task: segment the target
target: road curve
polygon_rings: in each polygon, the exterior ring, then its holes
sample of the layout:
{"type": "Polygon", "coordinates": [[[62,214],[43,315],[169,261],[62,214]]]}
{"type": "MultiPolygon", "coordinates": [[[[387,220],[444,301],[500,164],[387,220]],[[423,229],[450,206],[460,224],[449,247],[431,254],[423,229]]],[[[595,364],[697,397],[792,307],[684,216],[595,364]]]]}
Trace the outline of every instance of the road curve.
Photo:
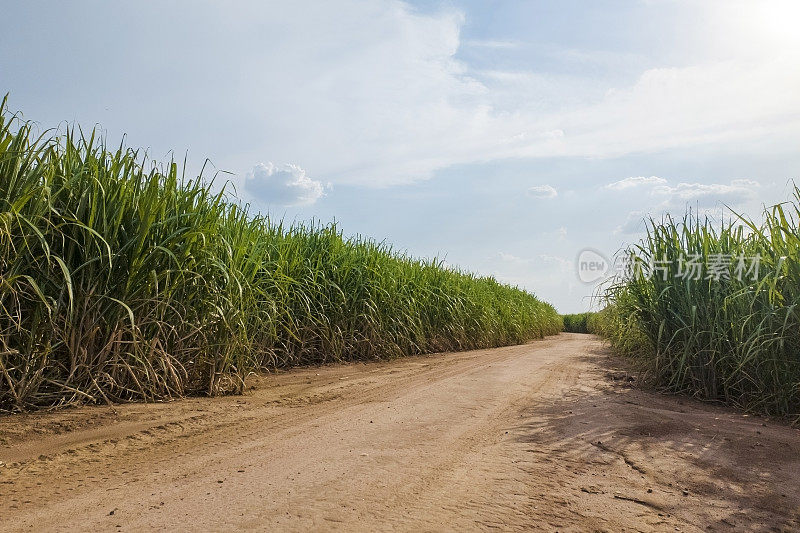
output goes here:
{"type": "Polygon", "coordinates": [[[800,527],[800,432],[787,424],[640,389],[621,363],[612,358],[593,335],[564,334],[520,346],[406,358],[395,361],[307,368],[252,379],[245,396],[79,409],[0,417],[0,530],[87,530],[136,531],[144,529],[211,530],[389,530],[696,531],[800,527]]]}

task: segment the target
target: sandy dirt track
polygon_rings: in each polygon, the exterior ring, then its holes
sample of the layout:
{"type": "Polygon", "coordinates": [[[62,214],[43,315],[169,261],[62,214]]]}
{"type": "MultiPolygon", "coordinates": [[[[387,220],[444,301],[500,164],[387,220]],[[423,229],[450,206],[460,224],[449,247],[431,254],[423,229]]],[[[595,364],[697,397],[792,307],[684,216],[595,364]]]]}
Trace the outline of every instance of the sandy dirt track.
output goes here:
{"type": "Polygon", "coordinates": [[[308,368],[252,379],[246,396],[210,399],[196,398],[163,404],[81,408],[61,412],[0,416],[0,530],[87,530],[136,531],[141,529],[414,531],[467,530],[624,531],[800,530],[800,431],[784,423],[745,415],[737,411],[641,390],[594,336],[564,334],[521,346],[407,358],[391,362],[308,368]]]}

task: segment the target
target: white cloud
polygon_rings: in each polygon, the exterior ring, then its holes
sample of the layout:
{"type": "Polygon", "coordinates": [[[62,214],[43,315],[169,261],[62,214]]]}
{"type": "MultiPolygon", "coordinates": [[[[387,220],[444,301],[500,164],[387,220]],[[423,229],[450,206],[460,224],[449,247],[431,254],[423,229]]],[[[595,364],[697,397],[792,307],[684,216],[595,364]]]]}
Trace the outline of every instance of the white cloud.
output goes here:
{"type": "MultiPolygon", "coordinates": [[[[668,214],[679,217],[689,210],[695,215],[716,218],[723,206],[735,207],[755,203],[758,198],[758,193],[761,185],[758,181],[747,179],[735,179],[726,184],[722,183],[713,183],[681,182],[673,186],[665,180],[660,178],[647,182],[636,182],[636,185],[651,185],[648,196],[637,195],[637,204],[640,208],[629,212],[624,222],[616,228],[615,233],[630,234],[638,234],[644,231],[647,218],[652,217],[658,218],[668,214]],[[641,209],[642,203],[648,204],[648,199],[650,206],[648,210],[641,209]]],[[[614,183],[621,183],[627,180],[622,180],[614,183]]]]}
{"type": "Polygon", "coordinates": [[[557,190],[553,187],[549,185],[543,185],[541,186],[536,186],[530,187],[527,191],[528,196],[536,198],[541,198],[546,199],[553,198],[557,196],[557,190]]]}
{"type": "Polygon", "coordinates": [[[479,70],[457,58],[465,16],[453,8],[431,13],[418,11],[399,1],[316,4],[312,20],[302,2],[276,6],[269,16],[253,16],[253,24],[258,23],[264,38],[247,52],[239,65],[251,80],[237,95],[250,135],[243,153],[252,160],[267,150],[284,160],[302,161],[313,174],[338,183],[384,186],[429,178],[438,168],[508,158],[577,157],[613,157],[632,153],[700,145],[755,147],[759,140],[771,150],[790,150],[791,139],[800,137],[800,72],[796,67],[800,57],[796,49],[772,49],[765,56],[710,60],[693,65],[644,69],[631,83],[627,75],[600,79],[552,72],[479,70]]]}
{"type": "MultiPolygon", "coordinates": [[[[720,33],[737,37],[748,49],[713,58],[696,46],[673,58],[639,57],[632,67],[624,52],[602,60],[603,76],[582,64],[604,41],[588,41],[586,50],[566,49],[562,52],[580,59],[568,70],[532,55],[524,42],[515,51],[507,41],[464,42],[465,14],[456,9],[420,10],[398,0],[315,2],[299,0],[279,3],[239,2],[235,11],[215,2],[191,4],[192,23],[186,30],[130,48],[140,26],[125,27],[118,39],[109,26],[95,37],[109,43],[108,55],[126,59],[108,66],[100,88],[115,104],[105,126],[128,129],[133,144],[149,143],[156,154],[191,145],[193,154],[208,155],[218,167],[243,175],[265,152],[282,161],[301,161],[311,175],[344,184],[384,186],[423,179],[448,166],[511,158],[605,157],[699,145],[790,153],[800,135],[800,48],[777,45],[752,47],[752,40],[718,27],[720,33]],[[508,54],[491,63],[494,67],[464,61],[458,51],[467,45],[493,47],[492,54],[508,54]],[[130,72],[145,70],[169,83],[145,85],[128,83],[130,72]],[[215,32],[191,30],[214,25],[215,32]]],[[[170,2],[158,12],[162,21],[185,13],[186,3],[170,2]]],[[[82,80],[95,64],[87,61],[75,75],[82,80]]],[[[150,20],[153,10],[137,11],[142,20],[150,20]]],[[[95,117],[87,103],[82,116],[95,117]]],[[[720,3],[715,9],[739,12],[720,3]]]]}
{"type": "MultiPolygon", "coordinates": [[[[721,203],[733,206],[755,199],[761,184],[757,181],[749,179],[735,179],[726,184],[719,183],[680,182],[673,186],[666,179],[656,176],[640,177],[630,177],[604,185],[604,189],[615,191],[646,188],[649,196],[659,202],[661,208],[680,207],[690,203],[702,207],[716,205],[721,203]]],[[[642,195],[638,194],[637,201],[641,201],[642,195]]]]}
{"type": "Polygon", "coordinates": [[[481,40],[470,40],[463,43],[466,46],[478,48],[497,49],[513,49],[519,47],[520,43],[516,41],[502,40],[491,40],[493,39],[481,40]]]}
{"type": "Polygon", "coordinates": [[[574,262],[562,257],[545,254],[543,254],[538,257],[546,264],[555,265],[560,270],[566,272],[574,272],[575,267],[574,262]]]}
{"type": "Polygon", "coordinates": [[[643,211],[633,211],[627,214],[625,221],[621,225],[616,228],[615,233],[620,234],[637,234],[643,232],[646,226],[647,213],[643,211]]]}
{"type": "Polygon", "coordinates": [[[500,251],[491,261],[488,271],[499,281],[524,288],[535,294],[542,296],[548,301],[553,301],[551,294],[570,294],[577,287],[574,262],[560,255],[544,254],[528,257],[523,257],[500,251]]]}
{"type": "Polygon", "coordinates": [[[655,176],[645,177],[639,176],[637,177],[630,177],[605,185],[604,189],[614,190],[618,191],[632,188],[643,185],[664,184],[668,183],[665,179],[655,176]]]}
{"type": "Polygon", "coordinates": [[[500,251],[497,256],[501,261],[510,267],[524,267],[526,268],[534,266],[550,266],[554,265],[561,270],[571,270],[574,265],[571,261],[562,257],[546,254],[541,254],[533,258],[526,258],[500,251]]]}
{"type": "Polygon", "coordinates": [[[737,205],[755,199],[757,190],[760,186],[759,182],[747,179],[736,179],[727,184],[713,183],[709,184],[699,183],[678,183],[675,187],[664,184],[656,186],[653,190],[653,194],[660,197],[665,197],[667,205],[680,206],[687,204],[702,207],[714,206],[721,203],[731,206],[737,205]]]}
{"type": "Polygon", "coordinates": [[[261,163],[255,166],[245,180],[245,190],[264,202],[272,205],[295,206],[312,204],[324,196],[324,187],[321,182],[310,179],[304,170],[298,166],[290,164],[284,165],[279,167],[270,162],[266,164],[261,163]]]}
{"type": "Polygon", "coordinates": [[[498,257],[502,262],[520,265],[525,265],[530,263],[531,261],[527,259],[522,258],[515,255],[500,251],[498,253],[498,257]]]}

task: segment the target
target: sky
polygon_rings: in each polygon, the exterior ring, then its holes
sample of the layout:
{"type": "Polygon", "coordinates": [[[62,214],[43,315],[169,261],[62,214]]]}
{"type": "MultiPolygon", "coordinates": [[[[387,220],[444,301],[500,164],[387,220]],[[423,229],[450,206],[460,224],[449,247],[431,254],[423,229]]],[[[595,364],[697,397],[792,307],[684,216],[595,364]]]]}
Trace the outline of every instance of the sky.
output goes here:
{"type": "Polygon", "coordinates": [[[9,106],[44,129],[72,125],[101,128],[109,143],[127,142],[160,161],[186,158],[189,173],[201,171],[218,187],[225,184],[255,210],[289,222],[336,222],[346,235],[364,235],[416,256],[443,258],[448,264],[519,286],[554,304],[560,312],[581,312],[597,306],[597,286],[580,281],[575,259],[587,247],[609,257],[643,236],[645,218],[692,211],[719,215],[725,206],[756,216],[764,206],[791,199],[800,163],[800,0],[414,1],[384,0],[291,1],[25,1],[0,0],[0,10],[8,22],[0,33],[0,92],[9,92],[9,106]]]}

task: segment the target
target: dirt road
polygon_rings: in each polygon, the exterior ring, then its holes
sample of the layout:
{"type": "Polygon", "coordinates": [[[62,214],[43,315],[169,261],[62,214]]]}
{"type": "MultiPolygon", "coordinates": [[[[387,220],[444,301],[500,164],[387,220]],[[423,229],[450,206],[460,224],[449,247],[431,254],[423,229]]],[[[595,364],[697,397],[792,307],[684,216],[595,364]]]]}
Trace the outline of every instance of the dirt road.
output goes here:
{"type": "Polygon", "coordinates": [[[144,529],[379,530],[699,531],[737,529],[787,530],[800,528],[800,432],[783,423],[744,415],[739,412],[639,390],[593,336],[564,334],[520,347],[406,358],[395,362],[343,365],[298,370],[254,379],[246,396],[210,399],[198,398],[163,404],[83,408],[59,412],[0,417],[0,530],[88,530],[133,531],[144,529]]]}

